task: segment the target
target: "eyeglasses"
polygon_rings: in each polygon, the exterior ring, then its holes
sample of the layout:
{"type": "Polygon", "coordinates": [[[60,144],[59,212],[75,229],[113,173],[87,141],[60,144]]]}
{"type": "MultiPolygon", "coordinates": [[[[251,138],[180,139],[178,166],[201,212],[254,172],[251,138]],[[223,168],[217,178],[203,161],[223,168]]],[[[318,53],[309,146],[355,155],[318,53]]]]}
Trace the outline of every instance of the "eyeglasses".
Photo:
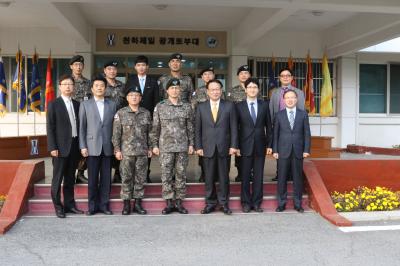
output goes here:
{"type": "Polygon", "coordinates": [[[285,75],[280,75],[280,77],[285,78],[289,78],[293,76],[289,74],[285,75]]]}

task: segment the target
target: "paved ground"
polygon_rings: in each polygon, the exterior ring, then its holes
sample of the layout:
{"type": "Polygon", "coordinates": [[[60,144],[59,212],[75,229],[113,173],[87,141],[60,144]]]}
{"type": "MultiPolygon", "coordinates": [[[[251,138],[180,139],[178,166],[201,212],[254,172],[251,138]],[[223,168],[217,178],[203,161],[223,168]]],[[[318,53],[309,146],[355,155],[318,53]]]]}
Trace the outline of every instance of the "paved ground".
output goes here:
{"type": "Polygon", "coordinates": [[[228,217],[220,214],[184,216],[180,215],[162,216],[115,216],[111,217],[99,216],[92,217],[76,216],[62,220],[55,218],[27,218],[20,221],[5,235],[0,237],[0,265],[320,265],[399,265],[399,247],[400,231],[343,233],[315,213],[293,214],[279,214],[235,215],[228,217]]]}

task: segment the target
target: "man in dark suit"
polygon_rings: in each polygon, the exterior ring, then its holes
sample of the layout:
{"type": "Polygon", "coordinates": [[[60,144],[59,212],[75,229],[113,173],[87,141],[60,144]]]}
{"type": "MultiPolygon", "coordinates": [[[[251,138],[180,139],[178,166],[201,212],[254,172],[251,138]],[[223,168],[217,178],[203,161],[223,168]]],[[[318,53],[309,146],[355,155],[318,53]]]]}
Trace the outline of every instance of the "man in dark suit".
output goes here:
{"type": "Polygon", "coordinates": [[[245,83],[246,100],[239,102],[236,106],[238,121],[240,156],[241,154],[240,167],[242,180],[241,193],[242,212],[248,213],[252,208],[257,212],[263,212],[261,206],[263,199],[263,178],[265,158],[265,154],[272,154],[272,126],[269,112],[269,108],[268,102],[264,102],[263,100],[257,99],[259,92],[259,86],[257,78],[249,78],[245,83]],[[252,194],[250,191],[250,177],[253,169],[252,194]]]}
{"type": "Polygon", "coordinates": [[[82,156],[88,158],[88,183],[89,195],[88,210],[87,214],[92,215],[99,211],[107,215],[111,215],[112,213],[109,208],[109,197],[111,185],[111,158],[113,155],[113,147],[111,142],[113,125],[113,119],[116,112],[116,105],[113,101],[104,98],[107,81],[104,77],[100,76],[94,78],[91,83],[91,89],[94,97],[81,103],[80,107],[79,116],[80,121],[79,138],[80,147],[82,156]]]}
{"type": "Polygon", "coordinates": [[[207,93],[210,99],[205,102],[199,104],[196,111],[195,136],[195,148],[198,155],[203,157],[203,161],[205,170],[206,205],[202,212],[204,215],[214,211],[218,202],[218,200],[225,215],[230,215],[232,212],[229,207],[229,186],[228,163],[228,157],[237,153],[238,144],[237,125],[237,118],[234,104],[221,99],[222,93],[222,83],[218,80],[213,79],[207,83],[207,93]],[[215,176],[218,176],[219,185],[218,198],[215,186],[215,176]]]}
{"type": "Polygon", "coordinates": [[[80,157],[79,152],[78,129],[79,121],[78,123],[79,102],[71,99],[71,96],[74,90],[74,79],[70,76],[63,76],[59,78],[59,88],[61,96],[49,103],[47,114],[47,133],[48,151],[51,153],[53,166],[53,177],[51,187],[51,195],[57,217],[61,218],[65,218],[65,213],[70,212],[78,214],[82,214],[84,212],[76,208],[76,204],[74,198],[74,186],[75,182],[74,174],[80,157]],[[64,197],[64,206],[62,205],[60,192],[61,190],[61,184],[64,179],[63,193],[64,197]]]}
{"type": "MultiPolygon", "coordinates": [[[[137,87],[141,89],[142,93],[142,99],[140,103],[140,107],[143,107],[148,110],[151,114],[153,116],[154,109],[157,104],[160,101],[159,88],[157,79],[147,75],[149,67],[148,60],[147,56],[140,55],[136,58],[134,67],[137,74],[131,75],[128,80],[126,84],[126,88],[137,87]]],[[[150,170],[151,158],[149,158],[148,161],[147,183],[151,183],[150,176],[150,170]]]]}
{"type": "Polygon", "coordinates": [[[288,171],[290,171],[293,178],[294,190],[293,200],[295,210],[301,213],[305,211],[302,207],[303,179],[303,158],[307,158],[310,154],[311,136],[308,116],[307,112],[296,107],[297,101],[297,93],[293,90],[287,90],[283,95],[286,108],[276,113],[274,121],[273,150],[273,157],[278,160],[278,203],[277,212],[285,211],[287,199],[287,181],[288,171]]]}

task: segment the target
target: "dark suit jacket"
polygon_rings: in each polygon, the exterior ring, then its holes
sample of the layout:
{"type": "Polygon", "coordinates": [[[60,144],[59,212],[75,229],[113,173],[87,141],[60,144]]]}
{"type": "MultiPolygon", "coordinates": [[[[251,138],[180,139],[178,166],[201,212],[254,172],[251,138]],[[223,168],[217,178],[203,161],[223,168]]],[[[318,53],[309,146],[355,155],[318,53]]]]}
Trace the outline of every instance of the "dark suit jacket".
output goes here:
{"type": "MultiPolygon", "coordinates": [[[[145,86],[140,106],[143,107],[148,110],[152,115],[156,105],[160,100],[159,92],[159,88],[158,84],[157,79],[148,75],[146,75],[146,76],[145,86]]],[[[125,87],[126,89],[133,85],[134,86],[136,86],[140,88],[140,84],[137,73],[129,77],[125,87]]]]}
{"type": "Polygon", "coordinates": [[[80,149],[88,148],[89,156],[100,156],[103,150],[105,156],[111,156],[114,154],[111,140],[112,136],[113,124],[114,116],[116,112],[116,105],[114,101],[108,99],[104,99],[104,112],[103,121],[101,121],[100,115],[94,97],[81,103],[79,114],[80,123],[79,134],[79,139],[80,149]]]}
{"type": "Polygon", "coordinates": [[[246,100],[239,102],[236,106],[238,122],[239,138],[239,148],[242,156],[251,156],[254,154],[257,156],[264,156],[267,148],[271,148],[272,142],[272,123],[270,118],[268,102],[258,99],[257,102],[257,115],[256,124],[254,124],[252,119],[250,113],[246,100]]]}
{"type": "MultiPolygon", "coordinates": [[[[71,149],[72,137],[72,129],[68,113],[67,108],[64,101],[61,96],[49,103],[47,114],[47,119],[46,123],[47,131],[47,139],[48,151],[57,150],[59,151],[59,157],[68,157],[71,149]]],[[[75,114],[76,122],[77,133],[79,134],[79,102],[72,100],[75,114]]]]}
{"type": "Polygon", "coordinates": [[[306,111],[296,108],[296,112],[294,125],[293,130],[291,129],[286,109],[279,111],[275,116],[274,124],[273,147],[273,153],[279,153],[279,158],[285,159],[289,157],[293,149],[295,156],[299,159],[303,159],[303,153],[310,153],[311,137],[308,115],[306,111]]]}
{"type": "Polygon", "coordinates": [[[217,147],[220,156],[229,156],[229,148],[238,148],[238,143],[237,120],[235,107],[233,103],[225,101],[221,99],[219,105],[216,123],[214,123],[211,111],[210,100],[199,104],[196,110],[195,137],[195,150],[203,149],[204,153],[204,157],[212,157],[217,147]]]}

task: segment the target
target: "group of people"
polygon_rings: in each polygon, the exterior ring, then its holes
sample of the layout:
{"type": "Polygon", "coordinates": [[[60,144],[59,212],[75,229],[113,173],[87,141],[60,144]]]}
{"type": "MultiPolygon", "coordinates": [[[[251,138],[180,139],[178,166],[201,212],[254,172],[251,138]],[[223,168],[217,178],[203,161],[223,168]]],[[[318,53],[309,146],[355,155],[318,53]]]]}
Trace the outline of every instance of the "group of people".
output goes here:
{"type": "Polygon", "coordinates": [[[205,181],[205,206],[201,213],[206,214],[216,211],[218,205],[223,213],[228,215],[232,213],[229,204],[229,180],[230,158],[234,156],[238,174],[236,180],[241,182],[241,202],[243,212],[262,212],[264,163],[266,155],[271,154],[277,159],[278,203],[277,212],[285,211],[287,199],[287,177],[292,176],[294,185],[293,205],[298,212],[304,212],[302,205],[303,177],[302,171],[303,159],[309,156],[311,137],[308,116],[304,108],[304,96],[302,91],[290,86],[294,74],[288,69],[282,69],[279,74],[281,86],[273,91],[270,101],[261,99],[258,79],[251,77],[250,68],[246,65],[239,67],[237,73],[240,84],[224,92],[223,85],[216,77],[212,66],[200,72],[205,85],[195,90],[190,76],[182,74],[182,54],[176,53],[170,56],[169,63],[170,73],[163,75],[157,80],[147,75],[149,67],[148,57],[137,56],[135,63],[136,74],[129,76],[126,85],[116,79],[118,63],[111,60],[104,65],[104,75],[96,76],[90,81],[82,76],[84,58],[78,54],[69,61],[72,74],[59,77],[59,97],[49,104],[47,114],[48,149],[53,159],[53,174],[51,194],[57,217],[64,218],[66,213],[83,214],[82,210],[77,208],[74,197],[74,183],[79,182],[88,182],[88,216],[101,212],[108,215],[113,214],[109,207],[112,178],[112,168],[115,168],[114,181],[121,182],[120,198],[124,201],[122,214],[127,215],[134,211],[141,215],[147,213],[142,204],[145,182],[151,182],[149,175],[151,158],[158,155],[161,167],[162,197],[167,202],[161,213],[166,214],[176,211],[183,214],[189,213],[184,204],[186,193],[186,172],[190,154],[197,154],[201,171],[200,182],[205,181]],[[61,182],[65,199],[61,200],[61,182]],[[87,181],[83,173],[87,167],[88,173],[87,181]]]}

